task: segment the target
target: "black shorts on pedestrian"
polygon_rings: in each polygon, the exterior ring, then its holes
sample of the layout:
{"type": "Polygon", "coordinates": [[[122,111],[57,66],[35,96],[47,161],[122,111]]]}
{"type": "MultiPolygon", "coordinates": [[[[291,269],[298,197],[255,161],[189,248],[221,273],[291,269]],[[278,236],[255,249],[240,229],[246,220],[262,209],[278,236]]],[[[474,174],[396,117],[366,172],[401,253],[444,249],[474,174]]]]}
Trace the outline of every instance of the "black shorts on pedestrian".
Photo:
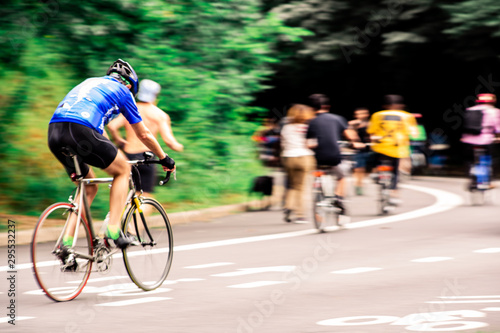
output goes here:
{"type": "MultiPolygon", "coordinates": [[[[138,165],[136,166],[139,172],[140,178],[140,182],[142,190],[147,193],[151,193],[154,191],[154,187],[157,176],[157,166],[154,164],[150,164],[146,165],[138,165]]],[[[144,160],[144,153],[137,153],[133,154],[125,153],[129,160],[144,160]]],[[[137,187],[139,182],[135,179],[134,179],[137,187]]]]}
{"type": "Polygon", "coordinates": [[[89,171],[89,165],[103,169],[107,168],[115,159],[119,151],[111,141],[93,129],[86,126],[75,123],[67,122],[49,123],[48,138],[48,142],[49,148],[54,155],[64,166],[68,175],[76,172],[73,160],[69,155],[68,152],[77,156],[81,171],[83,176],[87,175],[89,171]]]}

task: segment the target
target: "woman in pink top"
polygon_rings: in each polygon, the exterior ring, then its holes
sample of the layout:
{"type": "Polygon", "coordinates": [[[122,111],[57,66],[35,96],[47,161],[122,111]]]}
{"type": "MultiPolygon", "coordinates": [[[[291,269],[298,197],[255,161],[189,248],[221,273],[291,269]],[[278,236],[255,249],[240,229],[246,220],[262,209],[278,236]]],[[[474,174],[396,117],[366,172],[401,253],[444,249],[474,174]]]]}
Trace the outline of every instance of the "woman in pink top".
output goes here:
{"type": "Polygon", "coordinates": [[[315,163],[314,152],[307,147],[306,142],[307,124],[314,116],[314,112],[310,107],[300,104],[296,104],[289,109],[287,116],[289,123],[283,127],[281,133],[282,159],[289,183],[288,189],[286,195],[285,208],[284,210],[286,222],[291,222],[290,215],[293,211],[297,217],[297,222],[305,222],[304,207],[304,192],[307,174],[315,168],[315,163]]]}

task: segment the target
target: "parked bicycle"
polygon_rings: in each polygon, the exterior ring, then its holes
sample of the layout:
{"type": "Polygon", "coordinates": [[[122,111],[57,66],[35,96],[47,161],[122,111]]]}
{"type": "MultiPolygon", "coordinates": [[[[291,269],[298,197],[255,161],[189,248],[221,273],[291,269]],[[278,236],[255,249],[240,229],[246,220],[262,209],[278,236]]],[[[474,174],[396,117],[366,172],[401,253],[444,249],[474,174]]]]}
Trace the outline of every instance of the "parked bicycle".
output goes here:
{"type": "MultiPolygon", "coordinates": [[[[75,165],[76,174],[72,179],[78,183],[74,195],[69,197],[69,203],[63,202],[52,204],[42,213],[34,231],[31,246],[31,253],[34,275],[39,286],[49,298],[55,301],[68,301],[74,299],[82,292],[92,272],[106,273],[110,270],[114,254],[120,250],[110,246],[106,238],[96,233],[87,200],[85,187],[89,185],[111,183],[114,178],[83,178],[75,155],[71,155],[75,165]],[[72,247],[62,247],[62,241],[71,219],[76,217],[76,227],[72,247]]],[[[140,288],[146,291],[154,290],[162,285],[169,272],[173,257],[173,237],[171,225],[166,212],[159,202],[154,199],[143,197],[137,170],[132,167],[126,204],[123,211],[121,226],[123,232],[136,238],[138,246],[130,246],[122,250],[124,263],[128,274],[133,282],[140,288]]],[[[128,162],[133,166],[143,164],[159,164],[159,160],[152,160],[152,153],[145,153],[145,159],[128,162]]],[[[171,173],[167,172],[166,178],[159,185],[167,184],[171,173]]]]}

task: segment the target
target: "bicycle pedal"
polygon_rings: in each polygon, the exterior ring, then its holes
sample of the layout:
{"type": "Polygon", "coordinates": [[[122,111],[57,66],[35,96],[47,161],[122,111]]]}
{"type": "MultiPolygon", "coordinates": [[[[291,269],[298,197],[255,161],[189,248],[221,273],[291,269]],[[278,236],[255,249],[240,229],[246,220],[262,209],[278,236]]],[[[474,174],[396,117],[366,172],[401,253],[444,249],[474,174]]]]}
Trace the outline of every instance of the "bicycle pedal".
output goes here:
{"type": "Polygon", "coordinates": [[[69,259],[71,260],[67,260],[66,264],[61,265],[61,271],[64,272],[76,272],[78,269],[78,263],[73,259],[69,259]]]}

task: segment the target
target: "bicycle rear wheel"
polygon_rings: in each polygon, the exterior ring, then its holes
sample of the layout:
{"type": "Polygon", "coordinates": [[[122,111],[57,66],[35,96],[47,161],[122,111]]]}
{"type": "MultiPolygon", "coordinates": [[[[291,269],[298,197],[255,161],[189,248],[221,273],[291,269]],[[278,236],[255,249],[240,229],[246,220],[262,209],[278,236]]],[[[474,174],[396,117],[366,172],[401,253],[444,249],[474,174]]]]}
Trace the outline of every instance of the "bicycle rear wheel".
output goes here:
{"type": "Polygon", "coordinates": [[[388,213],[390,209],[390,202],[389,204],[390,196],[390,191],[388,187],[384,184],[380,184],[379,205],[379,210],[381,215],[384,215],[388,213]]]}
{"type": "Polygon", "coordinates": [[[473,188],[469,190],[470,196],[471,205],[474,206],[481,206],[485,204],[485,190],[480,189],[476,188],[473,188]]]}
{"type": "Polygon", "coordinates": [[[132,205],[128,211],[123,226],[123,231],[136,236],[142,245],[130,246],[123,250],[123,258],[128,273],[133,282],[140,288],[146,291],[153,290],[161,286],[168,274],[172,263],[173,255],[173,235],[171,226],[167,215],[160,203],[153,199],[149,198],[143,198],[141,207],[144,213],[142,217],[135,205],[132,205]]]}
{"type": "Polygon", "coordinates": [[[76,214],[73,210],[74,206],[68,203],[57,203],[48,207],[42,214],[36,226],[32,240],[31,247],[31,256],[35,278],[42,291],[51,299],[59,302],[72,300],[80,294],[86,284],[90,274],[92,266],[92,261],[78,256],[78,253],[88,257],[92,257],[93,249],[91,235],[87,222],[82,218],[78,230],[78,237],[76,240],[76,245],[69,251],[74,251],[76,264],[71,267],[66,267],[63,262],[64,255],[61,251],[61,245],[58,241],[62,234],[66,223],[70,216],[76,214]]]}

